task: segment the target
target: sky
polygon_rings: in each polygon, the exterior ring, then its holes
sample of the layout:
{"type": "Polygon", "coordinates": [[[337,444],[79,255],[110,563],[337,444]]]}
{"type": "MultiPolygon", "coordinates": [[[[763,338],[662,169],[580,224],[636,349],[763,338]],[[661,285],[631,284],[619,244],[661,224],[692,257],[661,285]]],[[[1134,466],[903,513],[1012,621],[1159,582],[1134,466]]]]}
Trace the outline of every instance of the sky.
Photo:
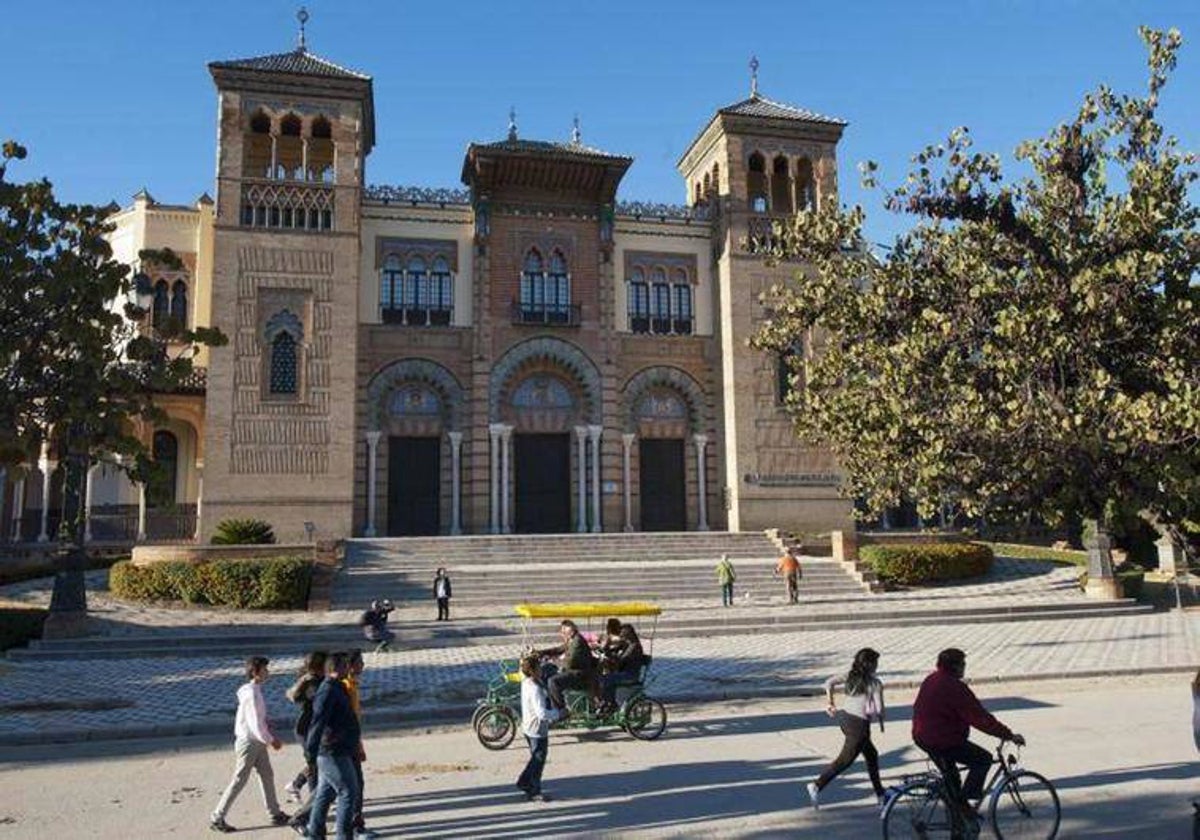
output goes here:
{"type": "MultiPolygon", "coordinates": [[[[1020,140],[1041,135],[1074,113],[1084,93],[1103,83],[1130,93],[1145,89],[1145,51],[1137,34],[1138,24],[1180,28],[1185,39],[1178,69],[1164,97],[1161,119],[1186,149],[1200,149],[1200,0],[1150,2],[1127,0],[889,0],[885,2],[658,0],[592,2],[308,0],[307,44],[314,54],[373,76],[378,142],[367,163],[367,183],[457,187],[466,146],[504,137],[512,107],[523,138],[566,141],[578,114],[585,144],[635,158],[618,195],[625,200],[684,203],[687,190],[674,165],[716,110],[749,96],[751,56],[758,56],[760,92],[766,97],[848,121],[838,152],[841,200],[867,208],[867,237],[885,243],[910,223],[883,211],[881,193],[860,188],[857,163],[876,160],[885,185],[903,181],[911,155],[963,124],[971,129],[977,149],[1009,156],[1020,140]]],[[[216,99],[206,63],[287,51],[296,46],[298,3],[279,0],[8,1],[0,6],[0,139],[16,139],[29,149],[29,159],[9,167],[10,181],[49,177],[64,201],[126,204],[143,185],[163,203],[189,203],[214,185],[216,99]]]]}

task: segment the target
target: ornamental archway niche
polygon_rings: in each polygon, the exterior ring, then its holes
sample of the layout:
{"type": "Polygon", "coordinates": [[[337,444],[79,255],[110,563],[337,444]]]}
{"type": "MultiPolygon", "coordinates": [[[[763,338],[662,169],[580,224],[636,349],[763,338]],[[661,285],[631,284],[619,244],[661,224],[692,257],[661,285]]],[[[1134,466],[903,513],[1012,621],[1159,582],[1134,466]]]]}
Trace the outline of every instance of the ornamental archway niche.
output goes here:
{"type": "Polygon", "coordinates": [[[457,431],[462,429],[464,396],[463,389],[455,377],[443,366],[427,359],[404,359],[390,364],[377,373],[368,384],[368,428],[395,434],[437,434],[443,431],[457,431]]]}
{"type": "Polygon", "coordinates": [[[706,425],[704,394],[698,383],[682,369],[663,366],[645,368],[629,379],[623,389],[622,416],[625,431],[642,436],[685,436],[702,432],[706,425]]]}
{"type": "Polygon", "coordinates": [[[600,373],[592,361],[576,346],[556,338],[540,337],[517,344],[503,355],[493,367],[489,384],[489,421],[495,423],[508,423],[534,431],[540,426],[553,426],[546,431],[566,431],[575,425],[588,424],[598,425],[601,421],[601,386],[600,373]]]}

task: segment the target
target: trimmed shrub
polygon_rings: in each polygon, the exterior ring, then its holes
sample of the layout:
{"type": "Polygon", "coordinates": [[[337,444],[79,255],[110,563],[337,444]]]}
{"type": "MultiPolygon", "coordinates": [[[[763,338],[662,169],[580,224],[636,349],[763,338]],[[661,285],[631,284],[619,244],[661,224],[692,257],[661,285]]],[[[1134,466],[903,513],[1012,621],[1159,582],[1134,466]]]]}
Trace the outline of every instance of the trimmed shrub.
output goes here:
{"type": "Polygon", "coordinates": [[[1131,563],[1124,563],[1114,569],[1114,575],[1121,584],[1123,597],[1137,599],[1142,593],[1146,570],[1142,566],[1131,563]]]}
{"type": "Polygon", "coordinates": [[[989,546],[979,543],[925,543],[905,545],[869,545],[860,549],[860,558],[871,566],[872,570],[884,581],[904,585],[910,585],[975,577],[990,571],[994,554],[989,546]]]}
{"type": "Polygon", "coordinates": [[[265,521],[253,519],[226,519],[219,523],[211,540],[211,544],[218,545],[251,545],[274,544],[276,539],[271,525],[265,521]]]}
{"type": "Polygon", "coordinates": [[[132,600],[162,600],[256,609],[300,609],[306,605],[311,577],[311,563],[304,558],[287,557],[266,559],[216,560],[197,564],[169,562],[138,566],[123,560],[110,570],[109,589],[117,597],[132,600]]]}

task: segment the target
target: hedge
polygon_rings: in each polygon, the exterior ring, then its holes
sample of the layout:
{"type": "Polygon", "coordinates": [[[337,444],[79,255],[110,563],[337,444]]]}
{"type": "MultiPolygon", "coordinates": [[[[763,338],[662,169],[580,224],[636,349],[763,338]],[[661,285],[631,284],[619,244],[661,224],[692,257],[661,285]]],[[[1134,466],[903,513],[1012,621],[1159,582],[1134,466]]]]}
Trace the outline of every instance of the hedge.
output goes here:
{"type": "Polygon", "coordinates": [[[975,577],[990,571],[994,556],[990,546],[978,543],[924,543],[905,545],[869,545],[860,549],[859,555],[881,579],[887,582],[910,585],[975,577]]]}
{"type": "Polygon", "coordinates": [[[306,605],[311,577],[311,563],[307,559],[295,557],[262,559],[216,560],[199,563],[163,562],[137,566],[126,560],[116,564],[110,569],[109,588],[116,597],[133,600],[164,600],[252,609],[300,609],[306,605]]]}

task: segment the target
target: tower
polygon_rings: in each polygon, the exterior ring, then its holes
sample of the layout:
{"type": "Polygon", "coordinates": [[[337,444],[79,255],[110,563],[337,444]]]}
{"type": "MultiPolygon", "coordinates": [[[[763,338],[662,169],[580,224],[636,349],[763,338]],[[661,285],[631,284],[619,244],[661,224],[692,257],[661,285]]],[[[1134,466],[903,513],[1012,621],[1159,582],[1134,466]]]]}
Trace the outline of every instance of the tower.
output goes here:
{"type": "Polygon", "coordinates": [[[374,142],[372,79],[309,53],[301,33],[300,45],[291,52],[209,64],[219,101],[216,214],[213,249],[213,322],[229,339],[228,345],[212,350],[208,382],[205,431],[203,539],[223,517],[251,516],[270,521],[282,541],[297,541],[309,535],[342,536],[350,533],[353,509],[356,338],[362,190],[365,160],[374,142]]]}
{"type": "MultiPolygon", "coordinates": [[[[711,211],[721,366],[724,490],[731,531],[775,527],[822,529],[847,521],[851,505],[837,496],[837,466],[828,452],[798,443],[782,404],[785,389],[793,384],[781,371],[781,360],[747,346],[765,314],[758,297],[773,284],[792,277],[803,267],[792,261],[768,268],[752,246],[756,238],[769,235],[773,221],[786,218],[796,211],[837,200],[836,147],[846,124],[840,120],[767,99],[757,91],[757,62],[753,62],[751,97],[718,110],[681,158],[677,169],[687,182],[690,204],[707,204],[711,211]]],[[[797,352],[811,353],[811,341],[798,336],[797,352]]]]}

